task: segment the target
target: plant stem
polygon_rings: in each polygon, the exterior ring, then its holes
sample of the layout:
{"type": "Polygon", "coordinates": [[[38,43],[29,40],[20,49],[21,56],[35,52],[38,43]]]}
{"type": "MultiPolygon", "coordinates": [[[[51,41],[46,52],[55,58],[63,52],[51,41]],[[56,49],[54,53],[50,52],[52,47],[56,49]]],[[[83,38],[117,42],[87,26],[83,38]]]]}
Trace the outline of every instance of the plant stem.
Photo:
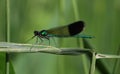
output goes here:
{"type": "Polygon", "coordinates": [[[12,53],[10,52],[19,53],[25,53],[23,52],[28,53],[39,52],[48,53],[62,55],[78,55],[84,53],[91,53],[91,50],[90,49],[86,49],[74,48],[58,48],[51,46],[43,45],[39,45],[25,44],[11,43],[4,42],[0,42],[0,52],[7,52],[12,53]],[[32,48],[32,49],[29,48],[33,47],[32,48]]]}
{"type": "MultiPolygon", "coordinates": [[[[10,5],[8,4],[10,4],[9,0],[6,0],[6,19],[7,17],[6,21],[7,22],[6,25],[7,30],[6,28],[7,32],[6,30],[7,34],[6,32],[7,36],[6,34],[7,38],[6,41],[9,42],[10,42],[10,8],[9,10],[10,5]]],[[[9,74],[9,65],[10,67],[9,62],[9,53],[6,53],[6,74],[9,74]]]]}

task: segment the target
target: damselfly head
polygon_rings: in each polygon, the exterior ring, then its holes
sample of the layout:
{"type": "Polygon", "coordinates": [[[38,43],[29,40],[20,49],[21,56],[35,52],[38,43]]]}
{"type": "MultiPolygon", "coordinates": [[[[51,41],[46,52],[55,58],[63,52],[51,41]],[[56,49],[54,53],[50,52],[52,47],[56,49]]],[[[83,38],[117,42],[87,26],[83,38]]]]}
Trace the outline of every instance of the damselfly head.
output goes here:
{"type": "Polygon", "coordinates": [[[34,31],[34,36],[40,35],[39,34],[39,32],[38,31],[34,31]]]}

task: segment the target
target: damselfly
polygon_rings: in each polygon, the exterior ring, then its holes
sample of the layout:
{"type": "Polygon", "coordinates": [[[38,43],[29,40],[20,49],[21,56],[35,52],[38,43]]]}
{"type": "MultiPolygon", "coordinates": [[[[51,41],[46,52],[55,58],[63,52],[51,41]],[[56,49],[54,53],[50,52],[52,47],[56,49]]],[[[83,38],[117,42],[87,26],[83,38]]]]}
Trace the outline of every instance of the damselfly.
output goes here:
{"type": "Polygon", "coordinates": [[[66,37],[70,37],[83,38],[93,38],[93,36],[84,35],[78,34],[84,30],[84,26],[85,26],[83,21],[78,21],[73,23],[72,23],[65,26],[58,27],[47,30],[35,31],[34,32],[34,36],[32,38],[36,37],[40,38],[40,39],[42,43],[43,39],[48,39],[48,40],[52,37],[60,37],[58,38],[66,37]]]}

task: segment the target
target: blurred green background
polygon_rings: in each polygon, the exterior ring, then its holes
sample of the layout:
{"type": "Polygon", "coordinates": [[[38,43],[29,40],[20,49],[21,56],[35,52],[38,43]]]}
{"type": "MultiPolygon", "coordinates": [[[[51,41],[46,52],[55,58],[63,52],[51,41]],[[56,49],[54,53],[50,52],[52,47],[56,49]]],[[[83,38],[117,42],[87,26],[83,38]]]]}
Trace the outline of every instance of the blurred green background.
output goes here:
{"type": "MultiPolygon", "coordinates": [[[[95,36],[95,38],[91,39],[87,39],[89,43],[95,51],[100,52],[98,53],[113,54],[118,54],[118,53],[120,49],[120,19],[120,0],[5,0],[0,0],[0,41],[2,42],[7,40],[7,25],[5,24],[9,23],[10,25],[9,29],[11,30],[9,32],[10,36],[10,42],[21,43],[25,43],[25,41],[33,36],[33,31],[35,30],[39,30],[48,29],[59,26],[66,25],[75,21],[81,20],[85,21],[86,28],[85,29],[83,33],[82,31],[83,34],[95,36]],[[7,18],[7,9],[9,9],[9,17],[7,18]],[[7,1],[8,1],[9,6],[7,8],[7,1]],[[6,21],[9,18],[9,22],[6,21]]],[[[90,61],[85,57],[87,56],[83,57],[82,55],[78,56],[62,56],[49,54],[39,53],[18,53],[16,54],[14,53],[11,58],[14,69],[16,74],[88,74],[89,68],[90,61]]],[[[62,38],[58,38],[56,39],[58,47],[62,47],[71,48],[69,47],[76,48],[82,48],[85,46],[83,45],[78,45],[78,43],[77,39],[73,38],[66,38],[60,39],[62,38]]],[[[109,74],[118,74],[120,73],[119,68],[118,64],[116,68],[115,63],[116,59],[103,59],[104,64],[108,70],[109,74]]],[[[98,70],[96,68],[96,73],[94,74],[103,74],[98,70]]],[[[34,39],[33,41],[29,43],[35,43],[34,39]]]]}

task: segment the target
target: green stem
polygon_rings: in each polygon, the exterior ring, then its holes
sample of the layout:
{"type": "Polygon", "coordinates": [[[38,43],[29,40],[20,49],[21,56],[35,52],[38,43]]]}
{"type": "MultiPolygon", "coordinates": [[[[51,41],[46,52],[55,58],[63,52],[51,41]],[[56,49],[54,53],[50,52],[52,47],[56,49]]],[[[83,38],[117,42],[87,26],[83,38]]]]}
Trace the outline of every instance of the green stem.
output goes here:
{"type": "Polygon", "coordinates": [[[7,42],[10,42],[10,11],[9,6],[10,8],[9,1],[10,0],[6,0],[6,15],[7,19],[6,20],[7,24],[6,22],[7,28],[7,42]]]}
{"type": "MultiPolygon", "coordinates": [[[[78,0],[72,0],[73,9],[75,18],[76,21],[80,19],[79,16],[78,5],[76,1],[78,0]]],[[[85,72],[84,70],[85,74],[88,74],[87,66],[87,62],[85,58],[85,56],[82,57],[84,68],[85,72]]],[[[78,38],[76,38],[78,46],[81,46],[79,47],[83,48],[83,40],[78,38]]]]}
{"type": "Polygon", "coordinates": [[[75,20],[78,20],[79,18],[78,6],[77,5],[76,0],[72,0],[73,9],[75,18],[75,20]]]}
{"type": "Polygon", "coordinates": [[[92,60],[90,69],[89,74],[94,74],[95,70],[96,58],[96,53],[94,51],[92,54],[92,60]]]}
{"type": "MultiPolygon", "coordinates": [[[[7,32],[6,30],[7,34],[6,32],[7,36],[6,34],[7,38],[6,41],[9,42],[10,42],[10,8],[9,10],[10,5],[8,4],[10,4],[9,0],[6,0],[6,24],[7,32]]],[[[6,53],[6,74],[9,74],[10,71],[9,66],[10,68],[9,59],[9,53],[6,53]]]]}

